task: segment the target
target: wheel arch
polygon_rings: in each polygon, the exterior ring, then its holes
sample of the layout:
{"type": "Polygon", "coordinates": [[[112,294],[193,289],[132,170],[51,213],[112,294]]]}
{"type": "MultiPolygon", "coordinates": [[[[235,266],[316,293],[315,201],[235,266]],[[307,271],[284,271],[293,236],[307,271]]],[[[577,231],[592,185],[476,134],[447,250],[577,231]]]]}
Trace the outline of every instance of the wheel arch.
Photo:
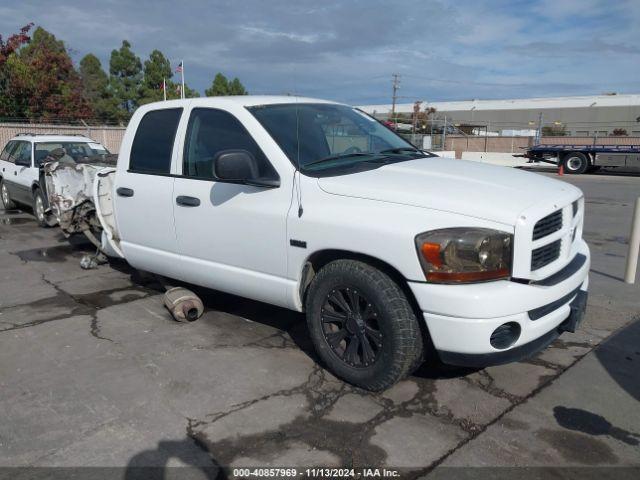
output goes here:
{"type": "Polygon", "coordinates": [[[417,302],[413,293],[409,287],[406,279],[397,268],[382,260],[373,256],[353,251],[337,249],[324,249],[312,253],[306,260],[303,266],[300,277],[299,289],[300,301],[304,309],[308,288],[316,274],[323,267],[329,263],[336,260],[356,260],[367,264],[383,272],[396,282],[403,291],[414,308],[417,308],[416,313],[420,312],[417,302]]]}

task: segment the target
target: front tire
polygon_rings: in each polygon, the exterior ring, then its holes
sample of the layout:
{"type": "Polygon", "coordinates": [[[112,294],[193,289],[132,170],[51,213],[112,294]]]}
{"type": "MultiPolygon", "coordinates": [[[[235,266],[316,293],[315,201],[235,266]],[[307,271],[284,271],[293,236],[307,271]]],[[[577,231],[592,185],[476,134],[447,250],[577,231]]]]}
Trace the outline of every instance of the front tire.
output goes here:
{"type": "Polygon", "coordinates": [[[45,208],[44,197],[42,192],[39,188],[34,191],[33,196],[33,211],[35,215],[37,222],[40,227],[47,228],[53,225],[52,222],[51,215],[45,212],[45,208]]]}
{"type": "Polygon", "coordinates": [[[571,152],[566,154],[563,160],[564,169],[566,173],[575,174],[582,174],[586,172],[589,167],[590,163],[586,155],[582,153],[578,152],[571,152]]]}
{"type": "Polygon", "coordinates": [[[310,285],[306,301],[307,322],[311,338],[318,354],[332,373],[350,383],[367,390],[378,391],[388,388],[409,374],[419,365],[423,347],[422,334],[415,314],[404,292],[388,275],[363,262],[351,260],[337,260],[328,264],[319,271],[310,285]]]}
{"type": "Polygon", "coordinates": [[[0,196],[2,199],[4,209],[9,210],[16,208],[15,202],[11,200],[9,192],[4,181],[0,179],[0,196]]]}

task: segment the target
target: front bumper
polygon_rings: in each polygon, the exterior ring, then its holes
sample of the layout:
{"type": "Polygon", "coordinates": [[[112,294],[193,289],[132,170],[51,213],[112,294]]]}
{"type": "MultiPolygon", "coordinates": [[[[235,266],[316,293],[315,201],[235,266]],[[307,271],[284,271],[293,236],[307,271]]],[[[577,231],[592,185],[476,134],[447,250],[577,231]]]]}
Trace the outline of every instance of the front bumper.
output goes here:
{"type": "Polygon", "coordinates": [[[581,241],[576,255],[582,255],[580,263],[571,262],[564,272],[559,272],[544,282],[526,284],[508,280],[466,285],[442,285],[413,282],[409,285],[421,309],[434,346],[445,363],[473,366],[483,366],[509,362],[529,356],[547,346],[563,331],[574,329],[582,318],[588,287],[588,273],[590,265],[590,253],[585,241],[581,241]],[[494,348],[491,344],[491,335],[498,327],[508,323],[517,323],[520,330],[518,338],[507,348],[494,348]]]}

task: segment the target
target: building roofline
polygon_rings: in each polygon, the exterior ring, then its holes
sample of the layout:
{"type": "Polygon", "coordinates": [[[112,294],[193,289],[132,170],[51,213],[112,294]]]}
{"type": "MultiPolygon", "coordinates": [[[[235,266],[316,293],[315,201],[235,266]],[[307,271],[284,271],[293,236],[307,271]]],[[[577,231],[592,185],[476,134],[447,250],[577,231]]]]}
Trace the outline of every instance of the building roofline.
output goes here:
{"type": "MultiPolygon", "coordinates": [[[[523,109],[532,110],[567,108],[627,107],[632,106],[640,106],[640,94],[622,94],[616,95],[569,96],[565,97],[541,97],[517,99],[482,100],[478,99],[463,101],[429,102],[424,100],[421,106],[423,109],[431,107],[439,111],[459,111],[508,110],[519,110],[523,109]]],[[[358,107],[369,113],[390,113],[392,104],[380,104],[378,105],[364,105],[358,107]]],[[[396,112],[407,113],[413,111],[413,103],[396,104],[396,112]]]]}

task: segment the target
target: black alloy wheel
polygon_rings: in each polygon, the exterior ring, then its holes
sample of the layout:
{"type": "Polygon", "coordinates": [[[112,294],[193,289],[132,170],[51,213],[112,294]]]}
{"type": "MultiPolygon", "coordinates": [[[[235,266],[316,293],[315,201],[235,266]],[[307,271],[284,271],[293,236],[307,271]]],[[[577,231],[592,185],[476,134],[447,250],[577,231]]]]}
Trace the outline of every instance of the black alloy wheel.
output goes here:
{"type": "Polygon", "coordinates": [[[379,314],[373,303],[361,292],[353,288],[340,286],[331,290],[326,296],[321,311],[322,329],[325,340],[335,355],[346,364],[356,368],[366,368],[374,364],[380,357],[383,346],[383,335],[380,329],[377,318],[379,314]]]}

